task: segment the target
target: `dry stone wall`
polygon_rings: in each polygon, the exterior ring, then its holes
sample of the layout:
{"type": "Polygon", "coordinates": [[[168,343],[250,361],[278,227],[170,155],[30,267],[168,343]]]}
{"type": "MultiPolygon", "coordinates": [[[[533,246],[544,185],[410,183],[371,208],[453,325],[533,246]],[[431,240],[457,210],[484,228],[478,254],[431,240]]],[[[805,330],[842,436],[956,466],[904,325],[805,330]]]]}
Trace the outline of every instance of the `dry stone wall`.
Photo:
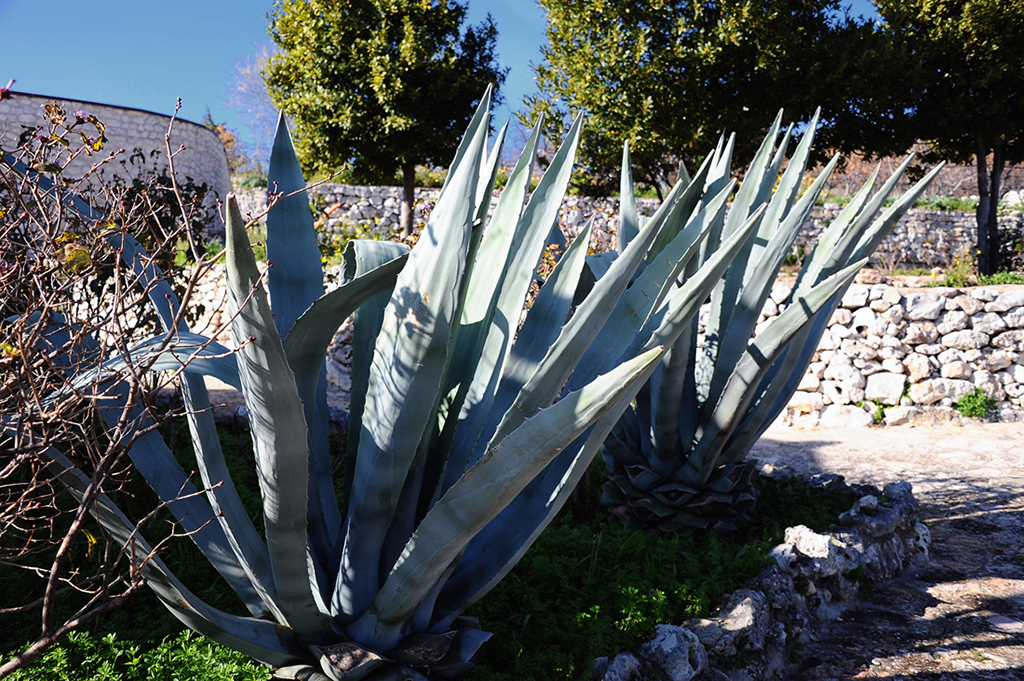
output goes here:
{"type": "MultiPolygon", "coordinates": [[[[95,115],[106,127],[105,132],[108,142],[103,153],[123,147],[129,155],[137,148],[145,154],[148,168],[167,168],[164,138],[171,120],[170,116],[136,109],[84,101],[13,92],[11,97],[0,101],[0,144],[9,149],[15,146],[24,126],[35,127],[42,122],[43,106],[53,101],[58,102],[70,116],[77,109],[88,115],[95,115]],[[150,152],[156,149],[161,151],[150,159],[150,152]]],[[[181,144],[186,148],[174,158],[175,170],[181,175],[192,177],[197,184],[205,182],[223,199],[231,189],[229,168],[223,144],[215,133],[204,126],[179,118],[174,123],[171,135],[171,149],[176,150],[181,144]]],[[[97,159],[83,155],[72,161],[66,172],[74,176],[83,175],[97,159]]],[[[107,166],[110,173],[125,173],[120,163],[107,166]]]]}
{"type": "MultiPolygon", "coordinates": [[[[904,266],[942,266],[950,263],[955,256],[968,253],[976,242],[976,224],[974,215],[912,209],[904,216],[872,257],[872,263],[889,268],[904,266]]],[[[321,230],[339,237],[356,225],[370,228],[381,234],[388,234],[398,229],[399,219],[400,189],[396,187],[367,187],[327,183],[310,189],[311,199],[324,209],[321,230]]],[[[559,218],[560,226],[567,237],[574,238],[590,218],[595,218],[591,247],[600,252],[613,248],[618,219],[618,198],[565,197],[559,218]]],[[[810,250],[821,233],[841,212],[840,205],[827,203],[814,208],[794,245],[794,249],[810,250]]],[[[243,213],[260,214],[266,207],[266,190],[239,191],[239,202],[243,213]]],[[[416,189],[416,222],[424,222],[439,193],[440,189],[416,189]]],[[[999,219],[1001,228],[1019,233],[1024,229],[1024,213],[1015,211],[999,219]]],[[[638,199],[641,214],[652,215],[660,203],[653,199],[638,199]]]]}
{"type": "MultiPolygon", "coordinates": [[[[956,421],[962,418],[953,407],[958,399],[978,388],[997,401],[991,418],[1011,422],[1024,420],[1024,285],[966,289],[948,288],[914,289],[892,283],[864,284],[852,284],[828,324],[812,362],[780,419],[781,424],[800,428],[915,424],[956,421]]],[[[223,266],[217,266],[200,286],[194,303],[205,307],[199,324],[192,327],[202,333],[217,333],[220,340],[230,343],[223,266]]],[[[348,410],[350,395],[351,326],[344,324],[329,347],[327,372],[330,403],[339,410],[348,410]]],[[[780,282],[766,301],[757,328],[761,328],[786,308],[791,288],[780,282]]],[[[336,268],[325,273],[327,290],[336,286],[340,274],[336,268]]],[[[700,335],[709,311],[706,305],[700,315],[700,335]]]]}

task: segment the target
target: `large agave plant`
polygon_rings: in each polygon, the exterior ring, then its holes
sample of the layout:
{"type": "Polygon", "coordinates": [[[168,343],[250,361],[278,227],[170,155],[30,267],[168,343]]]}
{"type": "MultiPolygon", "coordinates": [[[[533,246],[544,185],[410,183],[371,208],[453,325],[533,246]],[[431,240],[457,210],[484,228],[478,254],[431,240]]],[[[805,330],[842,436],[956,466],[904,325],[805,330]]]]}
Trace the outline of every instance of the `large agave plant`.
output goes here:
{"type": "MultiPolygon", "coordinates": [[[[182,372],[181,385],[205,493],[199,494],[156,432],[141,437],[130,454],[134,465],[169,507],[252,614],[245,618],[214,609],[191,593],[158,556],[138,566],[165,605],[190,628],[269,665],[285,677],[331,679],[453,677],[465,673],[488,636],[461,613],[509,571],[558,511],[617,420],[656,367],[664,347],[673,345],[766,213],[762,207],[716,236],[733,184],[718,173],[720,153],[703,164],[692,182],[681,182],[645,226],[634,221],[631,241],[580,301],[589,226],[569,247],[518,324],[567,184],[582,122],[576,121],[529,201],[525,201],[540,130],[536,127],[485,227],[504,131],[488,155],[487,96],[460,146],[439,200],[415,248],[393,243],[353,242],[345,253],[345,279],[327,294],[299,164],[282,121],[271,156],[269,185],[286,194],[267,215],[268,301],[234,197],[227,200],[226,243],[234,352],[187,330],[176,317],[177,302],[167,285],[155,286],[152,299],[167,332],[75,380],[84,392],[106,384],[110,404],[126,398],[115,379],[126,364],[182,372]],[[213,375],[241,390],[247,403],[263,506],[264,540],[243,509],[222,456],[201,374],[213,375]],[[327,446],[324,355],[336,328],[355,312],[348,468],[339,506],[327,446]],[[695,263],[710,235],[714,245],[695,263]]],[[[150,547],[108,497],[99,496],[94,509],[103,525],[135,555],[146,555],[150,547]]],[[[120,231],[108,236],[144,284],[159,274],[131,236],[120,231]]],[[[85,494],[89,484],[68,453],[50,450],[51,465],[74,493],[85,494]]],[[[839,285],[834,277],[823,295],[831,296],[839,285]]],[[[47,342],[62,348],[65,340],[51,335],[47,342]]]]}
{"type": "MultiPolygon", "coordinates": [[[[792,126],[779,139],[781,111],[753,160],[726,219],[719,218],[699,255],[686,265],[687,274],[713,255],[721,239],[730,239],[758,210],[764,213],[712,294],[703,342],[700,346],[696,319],[666,350],[665,358],[606,440],[603,450],[607,476],[602,499],[616,515],[638,527],[665,530],[681,526],[729,528],[755,503],[756,491],[751,487],[752,465],[745,460],[750,448],[787,405],[809,364],[828,321],[855,274],[941,168],[935,168],[876,218],[911,159],[907,159],[872,196],[878,170],[823,234],[804,263],[782,313],[754,335],[760,313],[794,241],[837,162],[836,156],[801,195],[817,114],[783,172],[792,126]]],[[[720,142],[705,181],[710,192],[724,185],[730,173],[731,140],[724,148],[720,142]]],[[[636,210],[624,185],[619,250],[627,246],[636,230],[636,210]]]]}

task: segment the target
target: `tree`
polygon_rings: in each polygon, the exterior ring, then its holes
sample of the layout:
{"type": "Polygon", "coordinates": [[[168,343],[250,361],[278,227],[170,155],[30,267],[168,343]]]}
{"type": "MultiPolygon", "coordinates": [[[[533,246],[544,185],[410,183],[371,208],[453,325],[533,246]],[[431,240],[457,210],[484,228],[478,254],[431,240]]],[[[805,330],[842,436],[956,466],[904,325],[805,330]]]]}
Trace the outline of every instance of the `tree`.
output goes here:
{"type": "Polygon", "coordinates": [[[235,64],[234,82],[230,87],[227,105],[245,116],[247,130],[250,140],[245,153],[252,162],[251,172],[264,175],[277,120],[277,112],[268,92],[262,75],[273,53],[272,47],[264,43],[256,45],[256,53],[235,64]]]}
{"type": "Polygon", "coordinates": [[[327,173],[350,161],[357,181],[389,183],[400,169],[403,177],[401,223],[404,234],[411,234],[416,164],[446,164],[454,154],[471,112],[489,83],[500,86],[506,74],[497,64],[494,50],[497,32],[492,18],[461,31],[467,8],[451,0],[279,0],[270,14],[270,33],[281,52],[271,57],[264,74],[272,100],[294,123],[299,154],[307,171],[327,173]]]}
{"type": "Polygon", "coordinates": [[[875,0],[885,24],[881,29],[905,59],[897,64],[903,81],[899,91],[887,93],[890,102],[907,113],[898,120],[904,144],[908,136],[928,142],[928,157],[962,163],[976,162],[979,202],[976,214],[978,227],[978,271],[984,275],[996,272],[999,266],[999,240],[997,209],[1005,165],[1024,161],[1024,17],[1024,3],[1001,0],[875,0]]]}
{"type": "MultiPolygon", "coordinates": [[[[691,2],[686,0],[540,0],[548,15],[548,44],[542,48],[544,59],[535,69],[541,94],[528,98],[527,119],[534,120],[541,113],[548,115],[547,137],[554,137],[571,111],[586,109],[589,129],[581,148],[581,162],[589,185],[580,188],[597,192],[612,189],[623,142],[629,142],[637,180],[655,187],[672,176],[679,161],[690,164],[713,147],[721,131],[729,128],[744,145],[763,136],[764,127],[782,107],[807,121],[817,106],[834,109],[844,101],[843,74],[856,63],[848,35],[870,29],[841,13],[839,0],[732,0],[691,2]]],[[[740,145],[738,158],[749,159],[755,148],[740,145]]]]}

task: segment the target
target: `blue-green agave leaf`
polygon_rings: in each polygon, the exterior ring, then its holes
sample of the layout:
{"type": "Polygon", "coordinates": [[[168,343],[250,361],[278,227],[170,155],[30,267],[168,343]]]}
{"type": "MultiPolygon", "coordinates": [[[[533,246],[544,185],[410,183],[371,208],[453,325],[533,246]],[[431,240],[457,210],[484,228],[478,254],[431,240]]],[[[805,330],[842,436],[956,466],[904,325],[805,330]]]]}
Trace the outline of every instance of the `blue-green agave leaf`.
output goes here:
{"type": "Polygon", "coordinates": [[[620,179],[619,220],[619,224],[616,236],[616,251],[622,253],[632,239],[638,234],[640,229],[639,218],[635,196],[635,189],[632,174],[628,140],[623,145],[622,165],[620,179]]]}
{"type": "Polygon", "coordinates": [[[319,611],[312,595],[307,560],[307,506],[310,457],[306,424],[294,377],[283,348],[235,198],[229,194],[225,230],[227,279],[233,336],[241,342],[237,354],[242,392],[247,405],[260,483],[267,542],[278,601],[288,624],[302,637],[314,639],[331,629],[329,618],[319,611]]]}
{"type": "Polygon", "coordinates": [[[358,449],[345,526],[341,562],[331,607],[333,614],[343,620],[359,616],[376,594],[381,552],[418,447],[438,399],[449,348],[461,277],[476,211],[474,197],[477,189],[480,161],[486,143],[487,125],[480,126],[466,155],[449,171],[449,183],[396,283],[374,351],[361,421],[358,449]]]}

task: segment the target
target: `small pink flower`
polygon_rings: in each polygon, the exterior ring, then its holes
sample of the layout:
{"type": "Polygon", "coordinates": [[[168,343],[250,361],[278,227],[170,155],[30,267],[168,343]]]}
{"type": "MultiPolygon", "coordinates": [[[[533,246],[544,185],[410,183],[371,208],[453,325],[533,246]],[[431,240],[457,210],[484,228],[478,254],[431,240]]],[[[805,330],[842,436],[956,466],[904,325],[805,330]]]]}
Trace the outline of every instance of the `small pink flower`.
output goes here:
{"type": "Polygon", "coordinates": [[[80,123],[85,121],[86,115],[82,110],[76,109],[73,114],[76,121],[80,123]]]}

